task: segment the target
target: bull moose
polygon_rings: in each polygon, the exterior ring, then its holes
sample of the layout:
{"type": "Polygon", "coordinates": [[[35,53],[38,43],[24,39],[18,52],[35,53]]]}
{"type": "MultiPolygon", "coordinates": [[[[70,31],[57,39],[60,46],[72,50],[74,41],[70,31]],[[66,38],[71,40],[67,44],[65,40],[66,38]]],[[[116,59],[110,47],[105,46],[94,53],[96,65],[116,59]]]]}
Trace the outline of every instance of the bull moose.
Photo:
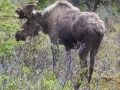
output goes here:
{"type": "MultiPolygon", "coordinates": [[[[79,56],[82,62],[84,62],[84,67],[87,67],[87,61],[88,53],[90,53],[90,64],[88,72],[88,82],[90,82],[94,67],[94,63],[95,59],[97,53],[102,40],[104,35],[105,27],[104,22],[99,18],[98,14],[97,14],[93,12],[80,12],[79,8],[75,7],[70,3],[67,1],[56,1],[56,2],[45,9],[43,10],[35,10],[33,9],[37,6],[37,2],[31,2],[21,9],[16,10],[16,13],[20,16],[17,18],[22,19],[27,19],[27,21],[21,26],[23,30],[23,32],[21,31],[17,32],[16,35],[16,39],[17,41],[21,40],[25,40],[28,36],[35,36],[38,34],[35,34],[36,30],[38,27],[39,26],[41,26],[42,30],[42,32],[49,35],[51,42],[55,45],[59,45],[57,44],[64,45],[65,47],[67,52],[74,48],[76,44],[79,50],[80,44],[85,44],[85,48],[80,52],[79,51],[79,56]]],[[[52,65],[56,65],[54,61],[52,65]]],[[[55,61],[55,58],[52,59],[55,61]]]]}

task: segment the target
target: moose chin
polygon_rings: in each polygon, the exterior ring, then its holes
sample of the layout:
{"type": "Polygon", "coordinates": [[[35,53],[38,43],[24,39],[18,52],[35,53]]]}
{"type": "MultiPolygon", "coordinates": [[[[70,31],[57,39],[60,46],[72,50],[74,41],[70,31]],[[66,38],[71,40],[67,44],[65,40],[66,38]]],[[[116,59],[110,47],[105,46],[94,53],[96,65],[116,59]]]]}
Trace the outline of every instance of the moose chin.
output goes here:
{"type": "MultiPolygon", "coordinates": [[[[90,82],[94,67],[95,58],[98,52],[99,47],[103,38],[105,30],[106,29],[104,23],[99,17],[97,13],[91,12],[80,12],[79,8],[76,7],[67,1],[56,1],[55,3],[49,6],[43,10],[35,10],[33,9],[37,6],[37,2],[31,2],[21,9],[16,10],[16,13],[20,16],[17,18],[22,19],[27,19],[27,20],[22,26],[23,31],[17,31],[15,37],[17,41],[21,40],[25,40],[27,36],[35,37],[39,33],[35,31],[38,27],[38,25],[40,25],[42,29],[42,32],[49,35],[50,38],[52,43],[55,45],[64,45],[66,49],[67,52],[74,48],[76,44],[78,49],[79,49],[80,45],[85,44],[85,48],[80,52],[79,53],[80,60],[83,67],[87,68],[87,60],[89,52],[90,54],[90,63],[88,71],[88,82],[90,82]]],[[[53,59],[53,66],[55,67],[57,59],[54,56],[53,59]]]]}

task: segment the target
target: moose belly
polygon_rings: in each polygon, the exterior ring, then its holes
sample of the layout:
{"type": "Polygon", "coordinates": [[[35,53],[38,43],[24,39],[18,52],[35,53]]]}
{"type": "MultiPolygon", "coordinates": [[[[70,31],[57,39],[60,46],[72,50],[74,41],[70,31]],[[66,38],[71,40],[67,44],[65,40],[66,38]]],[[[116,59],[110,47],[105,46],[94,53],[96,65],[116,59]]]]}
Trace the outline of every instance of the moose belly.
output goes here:
{"type": "Polygon", "coordinates": [[[73,36],[71,33],[72,32],[68,32],[64,31],[60,34],[62,44],[66,47],[70,49],[74,48],[77,42],[77,41],[73,36]]]}

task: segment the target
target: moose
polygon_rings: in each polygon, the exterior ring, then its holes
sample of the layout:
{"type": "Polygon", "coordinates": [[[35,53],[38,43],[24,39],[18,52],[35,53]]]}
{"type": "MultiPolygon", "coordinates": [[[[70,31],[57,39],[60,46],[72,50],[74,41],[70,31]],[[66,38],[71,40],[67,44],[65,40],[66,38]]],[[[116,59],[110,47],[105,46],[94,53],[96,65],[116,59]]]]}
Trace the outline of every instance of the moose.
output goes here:
{"type": "MultiPolygon", "coordinates": [[[[64,45],[67,52],[68,52],[72,49],[74,49],[75,45],[77,45],[77,49],[79,49],[80,45],[85,44],[85,48],[80,52],[79,51],[79,56],[81,61],[83,65],[83,67],[85,67],[87,68],[87,60],[89,52],[90,54],[90,63],[88,71],[87,69],[88,74],[87,76],[88,78],[88,82],[90,82],[94,67],[95,58],[99,49],[101,42],[103,38],[105,29],[106,29],[104,23],[99,17],[97,13],[91,12],[80,12],[80,9],[74,6],[70,3],[67,1],[63,1],[59,0],[61,1],[57,1],[53,4],[49,6],[43,10],[34,10],[37,5],[37,2],[31,2],[29,3],[21,9],[17,9],[16,12],[17,13],[19,17],[17,18],[22,19],[27,19],[27,21],[20,27],[24,30],[22,31],[17,31],[15,35],[15,37],[17,41],[21,40],[25,40],[28,36],[34,37],[34,36],[38,35],[38,31],[36,34],[36,30],[39,26],[42,28],[42,32],[49,35],[51,42],[55,45],[64,45]]],[[[57,59],[54,56],[53,61],[53,66],[57,65],[55,63],[57,59]]]]}

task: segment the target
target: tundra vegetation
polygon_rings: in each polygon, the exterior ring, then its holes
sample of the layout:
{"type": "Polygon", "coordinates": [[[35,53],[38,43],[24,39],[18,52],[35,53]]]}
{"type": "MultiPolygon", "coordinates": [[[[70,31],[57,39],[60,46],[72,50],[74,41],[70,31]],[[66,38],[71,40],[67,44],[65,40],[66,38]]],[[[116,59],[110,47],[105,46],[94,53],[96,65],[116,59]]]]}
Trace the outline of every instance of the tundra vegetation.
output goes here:
{"type": "MultiPolygon", "coordinates": [[[[39,32],[39,35],[33,38],[31,42],[31,43],[28,44],[22,41],[18,42],[15,41],[15,32],[22,29],[19,27],[26,21],[24,20],[18,20],[16,15],[14,11],[18,8],[25,5],[26,3],[30,1],[31,0],[26,1],[23,3],[24,0],[18,0],[20,1],[16,4],[12,3],[14,1],[12,0],[0,0],[0,37],[1,35],[0,42],[0,89],[3,90],[55,90],[53,89],[60,90],[74,90],[77,85],[80,84],[79,90],[84,90],[89,89],[94,90],[98,89],[99,90],[119,90],[120,88],[120,34],[120,29],[119,8],[119,0],[103,0],[109,2],[107,6],[106,3],[102,3],[98,5],[98,7],[96,11],[100,16],[103,21],[104,19],[107,29],[105,35],[96,58],[95,69],[93,73],[93,77],[90,84],[87,83],[86,78],[80,79],[80,75],[82,78],[82,73],[84,73],[84,69],[82,72],[80,69],[80,63],[78,55],[76,50],[72,50],[71,54],[73,59],[71,64],[72,68],[71,69],[71,73],[67,74],[68,79],[66,79],[66,68],[67,68],[65,64],[66,60],[66,54],[65,50],[63,46],[59,46],[59,55],[57,65],[56,64],[59,74],[59,78],[56,78],[56,75],[53,73],[52,68],[52,57],[51,44],[52,44],[49,38],[49,36],[45,35],[41,32],[39,32]],[[66,83],[63,87],[63,83],[66,82],[66,83]]],[[[36,9],[41,9],[45,8],[49,5],[55,1],[56,0],[38,0],[40,5],[36,9]]],[[[77,5],[82,11],[84,11],[88,10],[84,1],[80,0],[79,2],[79,6],[77,5]]],[[[86,5],[91,4],[89,5],[94,6],[94,2],[92,2],[93,0],[86,5]]],[[[71,1],[73,0],[68,0],[71,1]]]]}

